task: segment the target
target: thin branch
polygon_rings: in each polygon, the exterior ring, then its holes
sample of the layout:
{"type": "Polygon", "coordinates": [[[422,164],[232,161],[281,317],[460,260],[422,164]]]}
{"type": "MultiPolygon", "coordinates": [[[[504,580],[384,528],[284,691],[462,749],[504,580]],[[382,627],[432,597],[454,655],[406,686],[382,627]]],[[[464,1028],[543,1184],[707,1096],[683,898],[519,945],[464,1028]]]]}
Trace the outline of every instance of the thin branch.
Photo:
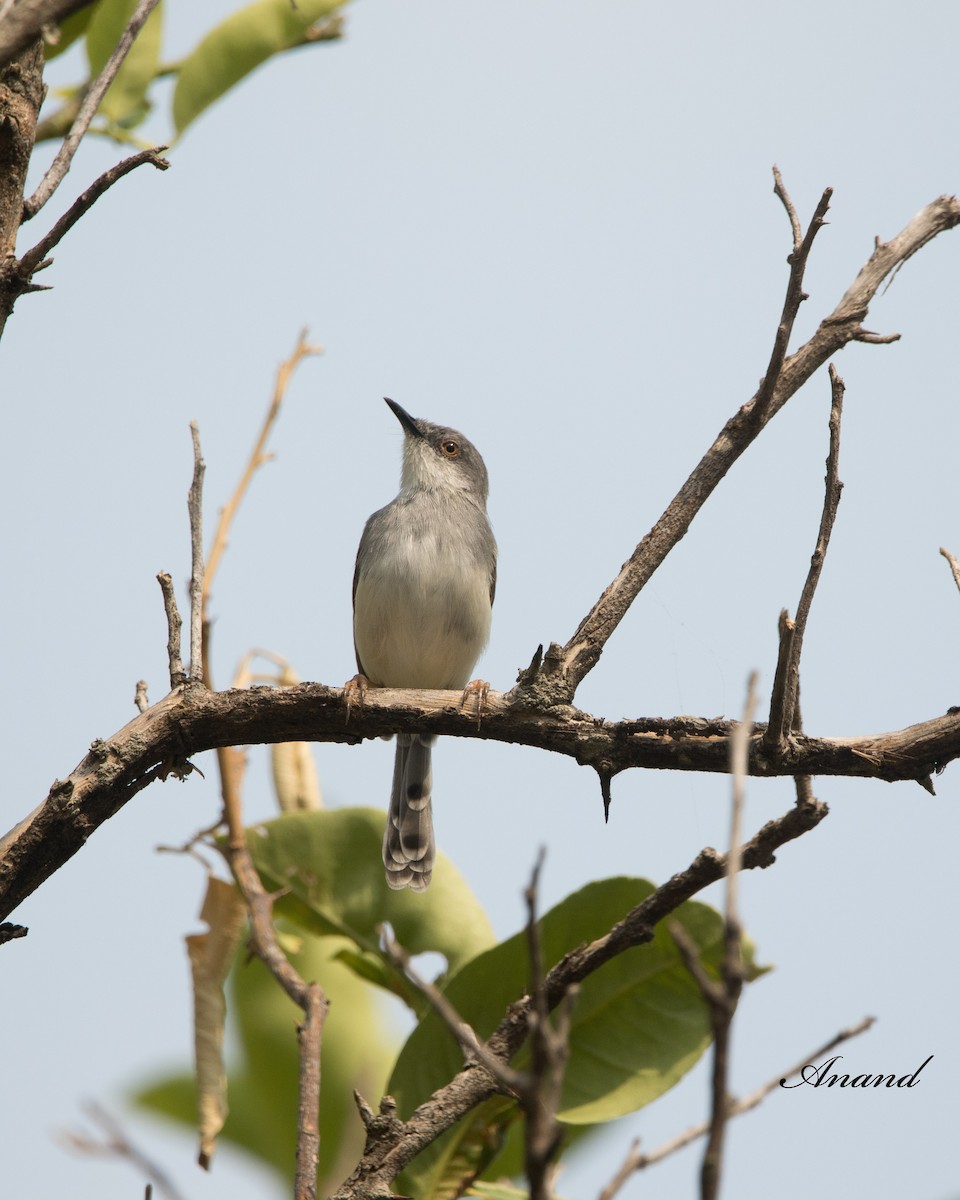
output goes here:
{"type": "Polygon", "coordinates": [[[947,561],[950,567],[956,585],[960,590],[960,561],[949,551],[942,547],[938,551],[947,561]]]}
{"type": "Polygon", "coordinates": [[[141,151],[120,162],[105,172],[77,198],[67,211],[41,240],[19,260],[18,269],[22,279],[29,280],[33,274],[49,264],[47,256],[66,234],[106,191],[121,178],[141,165],[150,163],[160,170],[166,170],[170,164],[162,155],[165,146],[141,151]]]}
{"type": "Polygon", "coordinates": [[[69,171],[72,159],[103,98],[140,31],[159,0],[140,0],[117,45],[98,77],[88,88],[70,130],[35,192],[24,204],[24,220],[29,220],[46,204],[69,171]]]}
{"type": "Polygon", "coordinates": [[[715,1200],[719,1193],[725,1136],[730,1101],[728,1086],[731,1028],[743,987],[742,928],[739,915],[738,887],[741,862],[742,823],[749,745],[757,691],[757,672],[749,676],[747,695],[742,717],[730,740],[730,763],[732,787],[730,846],[727,857],[724,939],[724,957],[721,967],[721,985],[709,988],[701,987],[710,1015],[714,1044],[711,1083],[711,1108],[709,1136],[701,1167],[701,1200],[715,1200]]]}
{"type": "Polygon", "coordinates": [[[764,744],[772,753],[782,753],[785,748],[787,693],[789,689],[790,671],[796,627],[794,622],[789,616],[787,609],[781,609],[778,625],[779,642],[778,657],[771,694],[769,718],[764,737],[764,744]]]}
{"type": "Polygon", "coordinates": [[[563,1130],[557,1118],[564,1076],[569,1054],[569,1032],[577,985],[572,983],[559,999],[556,1026],[552,1025],[550,1018],[551,1005],[547,991],[537,914],[539,881],[545,857],[545,849],[541,847],[525,895],[528,915],[526,930],[531,977],[530,982],[529,1038],[531,1050],[531,1065],[529,1075],[520,1097],[525,1114],[525,1164],[530,1200],[553,1200],[554,1160],[562,1142],[563,1130]]]}
{"type": "Polygon", "coordinates": [[[391,935],[386,925],[380,927],[381,944],[388,960],[412,982],[446,1026],[462,1049],[467,1061],[474,1060],[486,1069],[502,1086],[507,1092],[517,1094],[526,1084],[522,1075],[493,1055],[439,988],[418,973],[411,963],[409,954],[391,935]]]}
{"type": "Polygon", "coordinates": [[[839,478],[839,455],[842,412],[845,385],[832,362],[829,368],[831,391],[831,408],[829,420],[829,448],[826,464],[824,500],[816,545],[797,608],[794,636],[792,642],[784,717],[785,733],[791,732],[797,725],[795,718],[799,688],[799,665],[805,631],[814,595],[819,581],[837,514],[843,486],[839,478]]]}
{"type": "Polygon", "coordinates": [[[188,495],[188,508],[191,537],[190,622],[190,680],[199,683],[203,681],[203,657],[202,636],[204,577],[202,520],[202,493],[205,465],[202,456],[197,422],[193,420],[190,424],[194,461],[194,472],[188,495]]]}
{"type": "Polygon", "coordinates": [[[243,764],[243,754],[231,746],[230,769],[221,778],[229,834],[224,854],[249,911],[251,927],[251,947],[287,994],[305,1012],[305,1020],[298,1030],[299,1063],[298,1118],[294,1200],[315,1200],[319,1150],[320,1043],[329,1003],[319,983],[305,981],[280,948],[273,922],[273,898],[265,891],[247,847],[239,800],[239,774],[233,769],[243,764]]]}
{"type": "Polygon", "coordinates": [[[117,1157],[126,1160],[139,1172],[147,1177],[168,1200],[182,1200],[182,1194],[176,1187],[165,1170],[152,1160],[132,1141],[119,1121],[97,1103],[89,1102],[84,1107],[91,1120],[100,1127],[104,1135],[104,1140],[97,1140],[83,1133],[63,1132],[59,1138],[66,1146],[77,1152],[89,1155],[117,1157]]]}
{"type": "Polygon", "coordinates": [[[167,649],[171,692],[174,691],[186,682],[187,676],[183,666],[181,654],[181,638],[182,620],[178,610],[173,583],[170,574],[163,571],[156,576],[162,591],[168,627],[168,640],[167,649]]]}
{"type": "Polygon", "coordinates": [[[813,239],[823,223],[829,191],[824,194],[798,251],[791,255],[791,270],[784,307],[768,369],[757,393],[725,425],[694,471],[564,646],[553,643],[546,652],[541,669],[534,678],[526,677],[514,691],[528,705],[542,707],[571,702],[580,682],[599,660],[606,642],[644,586],[679,541],[722,478],[763,429],[797,391],[831,356],[852,341],[876,341],[879,337],[864,330],[861,324],[883,279],[937,235],[960,224],[960,199],[943,195],[926,207],[889,243],[879,243],[834,312],[822,320],[814,335],[796,353],[780,361],[780,349],[791,324],[790,315],[802,298],[802,273],[813,239]]]}
{"type": "Polygon", "coordinates": [[[782,176],[778,167],[774,164],[773,168],[774,184],[774,191],[783,205],[789,219],[793,236],[793,254],[800,252],[803,241],[803,232],[797,211],[783,183],[782,176]]]}
{"type": "Polygon", "coordinates": [[[824,224],[832,193],[832,188],[825,189],[803,238],[799,238],[800,226],[796,211],[787,193],[778,169],[774,166],[775,192],[786,209],[793,233],[794,247],[787,260],[791,268],[782,312],[768,366],[752,404],[756,420],[760,421],[771,402],[781,374],[789,342],[800,306],[807,298],[802,286],[806,266],[816,235],[824,224]]]}
{"type": "Polygon", "coordinates": [[[298,1126],[294,1194],[297,1200],[315,1200],[320,1146],[319,1107],[321,1080],[320,1054],[323,1026],[328,1006],[324,992],[316,982],[307,985],[305,1000],[305,1019],[297,1029],[300,1064],[298,1092],[298,1126]]]}
{"type": "Polygon", "coordinates": [[[9,922],[0,923],[0,946],[11,941],[26,937],[29,931],[27,927],[9,922]]]}
{"type": "MultiPolygon", "coordinates": [[[[623,1163],[615,1175],[599,1194],[598,1200],[613,1200],[632,1174],[658,1162],[688,1145],[709,1131],[709,1122],[703,1122],[674,1137],[649,1153],[639,1153],[639,1138],[633,1142],[623,1163]]],[[[748,1095],[731,1103],[727,1118],[737,1117],[755,1108],[786,1079],[800,1072],[808,1065],[816,1062],[838,1045],[868,1030],[876,1022],[874,1017],[866,1017],[855,1026],[839,1032],[836,1036],[802,1060],[777,1075],[748,1095]]]]}
{"type": "Polygon", "coordinates": [[[271,459],[265,449],[270,433],[277,418],[290,381],[299,363],[305,358],[323,353],[322,348],[311,344],[307,340],[307,329],[302,329],[292,354],[278,368],[272,400],[251,454],[238,483],[228,502],[221,511],[207,563],[203,594],[203,610],[206,615],[213,582],[223,554],[227,547],[230,529],[238,508],[257,470],[271,459]]]}

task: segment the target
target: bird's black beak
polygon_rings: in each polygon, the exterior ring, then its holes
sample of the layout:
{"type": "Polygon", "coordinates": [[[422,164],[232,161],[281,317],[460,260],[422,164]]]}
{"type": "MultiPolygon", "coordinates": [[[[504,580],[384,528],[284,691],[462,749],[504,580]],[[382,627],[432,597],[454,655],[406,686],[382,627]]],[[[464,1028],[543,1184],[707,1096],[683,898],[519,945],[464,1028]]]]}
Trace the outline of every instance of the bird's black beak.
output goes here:
{"type": "Polygon", "coordinates": [[[418,426],[416,422],[404,408],[390,398],[384,397],[385,401],[400,422],[406,432],[417,438],[422,438],[424,435],[418,426]]]}

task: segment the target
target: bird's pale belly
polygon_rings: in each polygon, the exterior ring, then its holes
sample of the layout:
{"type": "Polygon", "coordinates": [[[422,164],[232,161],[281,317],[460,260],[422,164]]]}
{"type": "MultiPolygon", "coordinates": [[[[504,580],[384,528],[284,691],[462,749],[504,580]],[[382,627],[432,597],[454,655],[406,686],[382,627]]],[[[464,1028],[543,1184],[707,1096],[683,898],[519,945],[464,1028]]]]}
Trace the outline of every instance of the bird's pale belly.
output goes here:
{"type": "Polygon", "coordinates": [[[464,571],[441,588],[426,588],[395,577],[389,586],[369,587],[369,577],[359,578],[355,598],[355,636],[358,659],[371,683],[377,686],[434,689],[464,688],[489,635],[492,611],[487,597],[490,584],[477,578],[479,572],[475,569],[464,571]]]}

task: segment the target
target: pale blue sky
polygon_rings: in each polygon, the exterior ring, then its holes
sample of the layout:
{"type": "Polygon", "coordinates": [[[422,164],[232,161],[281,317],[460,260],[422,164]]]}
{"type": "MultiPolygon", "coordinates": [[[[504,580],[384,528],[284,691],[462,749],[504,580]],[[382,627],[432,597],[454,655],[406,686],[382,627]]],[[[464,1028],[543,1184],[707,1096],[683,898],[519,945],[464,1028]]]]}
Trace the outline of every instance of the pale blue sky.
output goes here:
{"type": "MultiPolygon", "coordinates": [[[[357,0],[343,42],[302,51],[262,70],[191,128],[164,175],[143,167],[102,200],[56,251],[47,294],[20,299],[0,351],[9,450],[3,473],[8,775],[0,826],[14,825],[101,738],[128,721],[137,678],[164,694],[165,629],[156,571],[188,576],[185,494],[191,471],[188,420],[198,419],[205,453],[208,524],[229,494],[265,408],[275,368],[306,324],[327,355],[300,368],[271,446],[278,457],[257,479],[240,515],[213,599],[215,676],[222,686],[251,645],[286,654],[303,677],[337,685],[353,672],[349,597],[355,549],[365,517],[396,493],[401,433],[380,398],[390,394],[414,414],[462,429],[485,455],[501,558],[493,636],[480,670],[505,689],[540,641],[565,640],[764,370],[782,301],[790,229],[771,188],[775,161],[805,219],[828,184],[835,199],[811,261],[798,339],[832,308],[872,249],[936,196],[960,187],[956,61],[960,16],[952,3],[678,4],[357,0]]],[[[744,1093],[867,1012],[880,1022],[842,1053],[856,1071],[907,1072],[934,1055],[918,1087],[903,1093],[781,1093],[731,1128],[725,1195],[799,1200],[810,1188],[942,1200],[958,1191],[952,1129],[960,1062],[952,933],[959,773],[951,766],[931,798],[915,785],[817,780],[830,819],[743,883],[744,921],[773,972],[746,991],[734,1036],[733,1089],[744,1093]]],[[[841,735],[896,729],[956,705],[960,599],[937,548],[960,549],[956,488],[958,234],[946,234],[910,262],[870,313],[869,328],[904,334],[897,346],[851,346],[836,362],[848,385],[840,473],[847,487],[804,648],[803,707],[808,732],[841,735]]],[[[117,1109],[131,1084],[188,1058],[189,1007],[182,935],[196,928],[203,879],[193,864],[152,852],[211,822],[218,804],[211,771],[142,793],[19,911],[30,938],[4,949],[4,1181],[10,1196],[130,1197],[141,1185],[127,1167],[70,1158],[51,1142],[92,1096],[117,1109]]],[[[770,688],[780,607],[795,608],[819,522],[830,388],[824,372],[799,394],[737,466],[630,612],[576,699],[602,716],[738,713],[750,669],[770,688]]],[[[506,936],[522,922],[521,892],[539,845],[546,842],[545,905],[601,874],[664,877],[727,835],[726,780],[635,772],[615,780],[611,825],[603,827],[596,777],[567,760],[513,747],[447,740],[434,763],[438,836],[506,936]]],[[[648,1149],[706,1115],[706,1076],[702,1067],[654,1107],[624,1120],[566,1180],[566,1196],[595,1196],[636,1134],[648,1149]]],[[[192,1168],[193,1144],[137,1116],[129,1126],[195,1200],[271,1196],[269,1182],[224,1147],[209,1178],[192,1168]]],[[[381,743],[316,749],[317,765],[331,803],[385,803],[392,749],[381,743]]],[[[686,1150],[622,1194],[695,1195],[700,1151],[686,1150]]],[[[169,54],[180,54],[232,4],[171,2],[169,54]]],[[[62,208],[121,152],[103,143],[84,148],[52,208],[62,208]]],[[[753,781],[749,793],[749,829],[790,806],[791,784],[753,781]]],[[[254,752],[249,817],[270,815],[262,756],[254,752]]]]}

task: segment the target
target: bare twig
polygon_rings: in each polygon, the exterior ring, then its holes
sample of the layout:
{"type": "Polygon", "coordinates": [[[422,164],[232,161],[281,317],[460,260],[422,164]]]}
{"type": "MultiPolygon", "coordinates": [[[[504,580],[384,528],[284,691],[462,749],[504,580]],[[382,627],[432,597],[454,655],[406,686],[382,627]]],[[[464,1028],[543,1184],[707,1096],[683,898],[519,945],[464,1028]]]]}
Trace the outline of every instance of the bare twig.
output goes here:
{"type": "Polygon", "coordinates": [[[381,926],[379,932],[384,952],[389,961],[409,979],[423,996],[437,1015],[444,1023],[462,1049],[468,1061],[474,1060],[484,1067],[508,1092],[515,1094],[526,1085],[524,1077],[492,1054],[443,993],[432,983],[419,974],[412,965],[408,953],[391,935],[387,926],[381,926]]]}
{"type": "MultiPolygon", "coordinates": [[[[146,163],[150,163],[160,170],[166,170],[170,164],[162,155],[165,146],[139,152],[127,158],[105,172],[78,197],[67,211],[41,240],[19,260],[18,269],[22,279],[28,282],[34,273],[49,265],[48,254],[77,222],[110,187],[129,172],[146,163]]],[[[26,282],[21,290],[28,290],[26,282]]]]}
{"type": "MultiPolygon", "coordinates": [[[[647,1154],[639,1153],[639,1139],[633,1142],[623,1163],[615,1175],[599,1194],[598,1200],[613,1200],[632,1174],[658,1162],[686,1146],[709,1131],[710,1122],[704,1122],[690,1128],[647,1154]]],[[[818,1060],[839,1044],[863,1033],[874,1024],[875,1018],[867,1017],[856,1025],[840,1032],[833,1038],[787,1070],[778,1074],[751,1093],[739,1100],[732,1102],[728,1111],[728,1119],[741,1115],[755,1108],[786,1079],[802,1071],[805,1066],[818,1060]]]]}
{"type": "Polygon", "coordinates": [[[820,577],[837,513],[843,486],[839,478],[839,456],[842,410],[845,385],[831,362],[829,369],[831,388],[831,408],[829,422],[829,448],[826,464],[824,500],[816,545],[797,607],[794,635],[791,642],[789,668],[787,674],[782,733],[788,735],[800,726],[795,719],[799,692],[799,665],[805,631],[813,599],[820,577]]]}
{"type": "Polygon", "coordinates": [[[774,753],[782,753],[785,748],[785,715],[796,626],[794,621],[790,618],[787,609],[781,609],[778,625],[779,643],[777,662],[771,694],[769,718],[763,739],[764,746],[774,753]]]}
{"type": "Polygon", "coordinates": [[[312,982],[307,985],[305,997],[305,1019],[297,1029],[300,1061],[298,1096],[298,1128],[294,1194],[297,1200],[315,1200],[320,1145],[319,1104],[321,1081],[320,1055],[322,1034],[328,1003],[318,983],[312,982]]]}
{"type": "MultiPolygon", "coordinates": [[[[721,479],[778,411],[829,358],[851,341],[891,341],[895,335],[876,335],[864,330],[861,323],[882,280],[935,236],[960,224],[960,199],[942,196],[927,206],[889,243],[877,243],[871,256],[832,314],[822,320],[814,335],[788,359],[780,355],[793,323],[791,317],[802,298],[802,272],[813,240],[824,219],[829,190],[821,200],[799,249],[790,256],[791,268],[784,308],[767,372],[756,394],[728,421],[689,478],[578,627],[566,645],[551,644],[535,677],[526,676],[514,691],[525,704],[542,707],[571,702],[579,683],[598,661],[605,644],[643,587],[686,531],[721,479]]],[[[791,214],[791,229],[796,237],[795,214],[791,214]]]]}
{"type": "Polygon", "coordinates": [[[91,1120],[100,1127],[104,1136],[102,1141],[81,1133],[62,1132],[59,1139],[72,1150],[89,1155],[117,1157],[126,1160],[142,1174],[147,1176],[162,1194],[170,1200],[182,1200],[182,1195],[166,1172],[134,1144],[119,1121],[96,1102],[88,1102],[84,1107],[91,1120]]]}
{"type": "Polygon", "coordinates": [[[802,287],[806,266],[816,235],[824,223],[832,194],[832,188],[825,188],[805,235],[801,239],[799,218],[783,184],[778,168],[774,167],[775,191],[786,209],[793,233],[794,247],[787,260],[791,268],[783,307],[767,369],[752,404],[756,421],[760,422],[773,398],[782,370],[794,324],[801,304],[807,297],[802,287]]]}
{"type": "Polygon", "coordinates": [[[34,193],[24,204],[24,220],[30,219],[46,204],[70,169],[72,159],[106,92],[140,31],[159,0],[140,0],[117,45],[98,77],[88,88],[71,128],[54,159],[34,193]]]}
{"type": "Polygon", "coordinates": [[[753,715],[756,704],[757,672],[750,675],[742,719],[731,738],[730,757],[732,792],[730,846],[727,858],[724,933],[724,957],[721,967],[721,985],[701,989],[709,1010],[714,1041],[711,1086],[710,1130],[701,1168],[701,1200],[715,1200],[719,1193],[725,1135],[730,1103],[728,1088],[730,1042],[732,1023],[743,987],[742,930],[739,915],[738,887],[741,862],[742,817],[745,798],[745,783],[753,715]]]}
{"type": "Polygon", "coordinates": [[[0,923],[0,946],[8,942],[26,937],[29,931],[27,927],[9,922],[0,923]]]}
{"type": "Polygon", "coordinates": [[[525,896],[528,914],[526,928],[531,975],[529,988],[531,1000],[529,1013],[531,1064],[528,1080],[521,1093],[521,1102],[525,1112],[525,1164],[530,1200],[553,1200],[554,1160],[562,1142],[563,1130],[557,1118],[564,1075],[569,1055],[569,1035],[572,1010],[577,985],[573,983],[564,991],[557,1004],[551,1005],[546,988],[542,950],[537,921],[537,906],[539,881],[546,850],[541,847],[525,896]],[[553,1006],[558,1007],[556,1025],[551,1024],[550,1011],[553,1006]]]}
{"type": "Polygon", "coordinates": [[[956,585],[960,590],[960,561],[949,551],[942,547],[938,551],[947,561],[950,567],[956,585]]]}
{"type": "Polygon", "coordinates": [[[273,924],[273,898],[265,891],[247,847],[240,803],[240,779],[245,761],[242,752],[234,747],[227,747],[227,757],[217,756],[221,766],[221,785],[228,831],[228,839],[224,854],[249,911],[251,926],[251,947],[287,994],[305,1012],[305,1020],[297,1031],[300,1058],[295,1200],[315,1200],[319,1142],[320,1046],[328,1002],[321,987],[314,982],[306,983],[280,948],[273,924]]]}
{"type": "Polygon", "coordinates": [[[182,620],[178,611],[173,583],[170,574],[162,571],[157,576],[163,595],[168,627],[168,642],[167,649],[171,692],[186,683],[187,675],[183,666],[181,654],[181,638],[182,620]]]}
{"type": "Polygon", "coordinates": [[[205,466],[202,456],[197,421],[191,421],[190,426],[194,459],[194,472],[188,495],[188,507],[191,536],[190,624],[190,680],[199,683],[203,681],[203,658],[202,637],[204,577],[202,521],[202,491],[205,466]]]}
{"type": "Polygon", "coordinates": [[[227,547],[230,530],[234,517],[256,471],[271,458],[264,450],[273,426],[279,414],[280,408],[291,379],[298,365],[304,358],[321,354],[323,349],[307,342],[307,329],[302,329],[292,354],[278,367],[272,399],[253,449],[239,481],[228,502],[221,511],[207,563],[203,594],[203,610],[206,617],[212,586],[222,556],[227,547]]]}

